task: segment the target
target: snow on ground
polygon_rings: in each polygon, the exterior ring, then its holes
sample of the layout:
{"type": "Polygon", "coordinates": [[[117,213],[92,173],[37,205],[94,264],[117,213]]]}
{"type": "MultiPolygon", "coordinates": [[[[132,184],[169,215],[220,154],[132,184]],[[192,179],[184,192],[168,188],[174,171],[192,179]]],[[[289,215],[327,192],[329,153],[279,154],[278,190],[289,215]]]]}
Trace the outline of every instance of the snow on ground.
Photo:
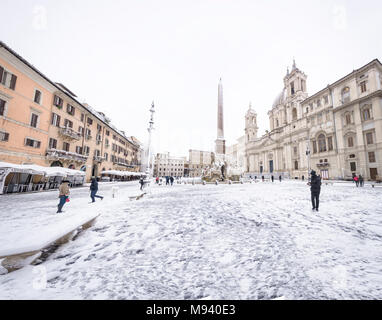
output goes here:
{"type": "MultiPolygon", "coordinates": [[[[151,193],[140,200],[129,201],[129,195],[138,194],[138,183],[120,184],[120,191],[116,199],[111,198],[111,186],[103,185],[100,192],[106,195],[105,200],[89,205],[88,191],[84,189],[72,189],[72,200],[63,215],[80,214],[89,210],[98,210],[101,214],[95,226],[80,234],[75,240],[60,247],[43,263],[37,266],[29,266],[9,274],[0,276],[0,299],[276,299],[382,299],[382,210],[380,206],[382,188],[356,188],[353,183],[322,186],[320,212],[311,212],[309,187],[302,181],[226,185],[193,185],[154,186],[151,193]]],[[[33,217],[33,225],[44,224],[57,219],[55,214],[57,193],[49,193],[16,195],[1,197],[0,230],[0,242],[7,238],[3,233],[19,232],[19,229],[7,229],[19,221],[33,217]]]]}

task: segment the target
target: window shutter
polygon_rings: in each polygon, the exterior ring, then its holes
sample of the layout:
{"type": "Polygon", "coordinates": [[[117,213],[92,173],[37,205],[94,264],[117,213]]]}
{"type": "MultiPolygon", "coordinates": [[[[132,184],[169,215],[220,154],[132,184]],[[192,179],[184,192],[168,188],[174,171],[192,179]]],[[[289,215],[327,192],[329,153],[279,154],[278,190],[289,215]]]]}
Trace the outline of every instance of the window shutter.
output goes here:
{"type": "Polygon", "coordinates": [[[4,68],[0,66],[0,84],[2,81],[3,74],[4,72],[4,68]]]}
{"type": "Polygon", "coordinates": [[[9,133],[5,133],[4,137],[4,141],[8,141],[9,139],[9,133]]]}
{"type": "Polygon", "coordinates": [[[57,116],[57,124],[56,122],[57,127],[60,127],[60,121],[61,117],[58,115],[57,116]]]}
{"type": "Polygon", "coordinates": [[[15,90],[16,82],[17,78],[18,77],[12,74],[10,85],[10,89],[15,90]]]}

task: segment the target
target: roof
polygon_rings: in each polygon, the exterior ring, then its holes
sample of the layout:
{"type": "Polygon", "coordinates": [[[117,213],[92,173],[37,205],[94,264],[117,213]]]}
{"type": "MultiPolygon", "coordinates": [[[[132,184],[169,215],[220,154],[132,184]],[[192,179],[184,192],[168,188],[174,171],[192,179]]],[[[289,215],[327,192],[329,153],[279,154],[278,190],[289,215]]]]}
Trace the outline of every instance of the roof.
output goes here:
{"type": "Polygon", "coordinates": [[[70,90],[67,87],[60,83],[54,82],[21,56],[7,45],[4,42],[0,41],[0,48],[2,47],[30,68],[53,86],[59,91],[70,97],[73,100],[103,123],[110,128],[115,131],[129,142],[134,145],[138,147],[139,146],[119,130],[111,124],[106,122],[106,117],[101,115],[88,105],[85,105],[77,100],[77,96],[70,90]]]}
{"type": "Polygon", "coordinates": [[[367,68],[373,64],[376,63],[380,65],[382,68],[382,65],[379,59],[374,59],[365,65],[359,68],[354,70],[348,74],[336,81],[331,84],[329,84],[324,88],[320,90],[314,94],[310,96],[301,102],[301,104],[303,104],[327,90],[343,81],[349,77],[355,74],[356,74],[362,70],[367,68]]]}

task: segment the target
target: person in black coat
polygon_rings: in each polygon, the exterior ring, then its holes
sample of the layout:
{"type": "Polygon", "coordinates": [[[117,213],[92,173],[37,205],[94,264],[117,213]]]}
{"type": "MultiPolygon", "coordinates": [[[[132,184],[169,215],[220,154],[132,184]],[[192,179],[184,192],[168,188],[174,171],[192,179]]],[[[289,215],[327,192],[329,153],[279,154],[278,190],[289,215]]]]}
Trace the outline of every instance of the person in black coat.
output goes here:
{"type": "Polygon", "coordinates": [[[360,187],[363,187],[364,185],[364,179],[360,173],[359,178],[359,183],[360,187]]]}
{"type": "Polygon", "coordinates": [[[145,183],[144,180],[143,176],[142,175],[139,181],[139,182],[141,186],[140,185],[140,189],[142,192],[145,183]]]}
{"type": "Polygon", "coordinates": [[[95,202],[95,198],[101,198],[102,201],[104,197],[97,195],[98,189],[98,183],[96,178],[94,176],[91,181],[90,190],[91,191],[90,196],[92,200],[92,202],[95,202]]]}
{"type": "Polygon", "coordinates": [[[318,211],[319,205],[319,199],[321,187],[321,177],[317,175],[315,171],[313,169],[311,172],[311,181],[308,183],[311,187],[311,192],[312,210],[318,211]]]}

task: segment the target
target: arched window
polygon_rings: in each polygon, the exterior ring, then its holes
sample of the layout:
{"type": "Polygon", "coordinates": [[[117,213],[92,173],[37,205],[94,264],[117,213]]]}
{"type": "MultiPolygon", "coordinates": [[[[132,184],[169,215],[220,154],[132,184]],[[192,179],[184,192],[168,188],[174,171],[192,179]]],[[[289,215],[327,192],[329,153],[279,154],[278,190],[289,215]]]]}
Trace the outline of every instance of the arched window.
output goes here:
{"type": "Polygon", "coordinates": [[[327,150],[326,147],[326,139],[324,134],[320,134],[318,137],[318,144],[319,152],[325,152],[327,150]]]}
{"type": "Polygon", "coordinates": [[[59,161],[54,161],[51,165],[51,167],[63,167],[62,163],[59,161]]]}
{"type": "Polygon", "coordinates": [[[294,169],[297,170],[298,170],[298,163],[297,159],[294,163],[294,169]]]}
{"type": "Polygon", "coordinates": [[[293,108],[292,113],[292,118],[293,120],[297,120],[297,109],[295,108],[293,108]]]}
{"type": "Polygon", "coordinates": [[[341,94],[342,92],[342,103],[346,103],[350,102],[350,89],[349,87],[345,87],[342,91],[341,94]]]}
{"type": "Polygon", "coordinates": [[[280,120],[276,119],[276,127],[279,127],[279,121],[280,120]]]}

